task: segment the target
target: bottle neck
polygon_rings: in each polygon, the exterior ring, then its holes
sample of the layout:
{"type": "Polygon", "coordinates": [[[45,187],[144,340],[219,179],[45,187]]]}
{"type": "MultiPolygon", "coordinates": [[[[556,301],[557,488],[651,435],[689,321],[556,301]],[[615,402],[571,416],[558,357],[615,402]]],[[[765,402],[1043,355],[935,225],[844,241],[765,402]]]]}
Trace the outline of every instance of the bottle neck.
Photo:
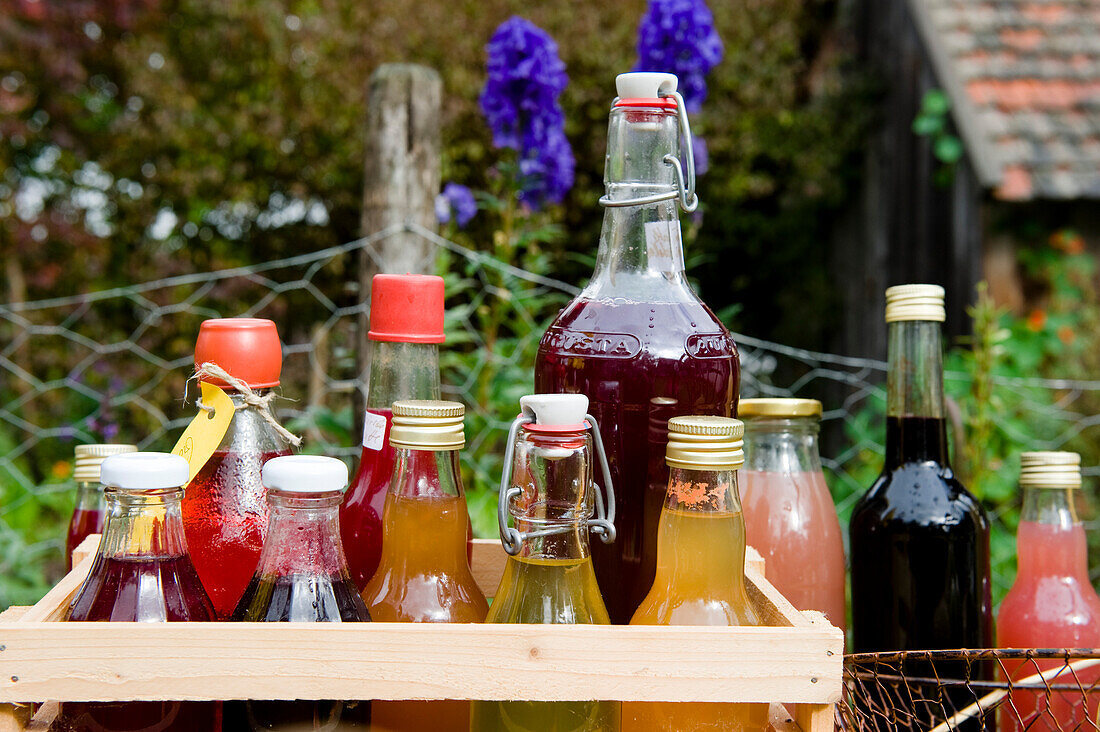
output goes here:
{"type": "MultiPolygon", "coordinates": [[[[585,295],[592,298],[625,296],[637,301],[680,301],[694,298],[684,276],[683,248],[676,197],[654,203],[606,207],[595,268],[585,295]]],[[[611,201],[625,201],[658,194],[676,194],[678,190],[672,166],[665,162],[665,155],[679,156],[679,128],[675,111],[632,107],[613,109],[610,116],[605,176],[606,195],[611,201]]]]}
{"type": "Polygon", "coordinates": [[[102,509],[102,491],[99,482],[80,481],[77,485],[76,504],[76,509],[84,511],[93,511],[102,509]]]}
{"type": "Polygon", "coordinates": [[[669,483],[658,539],[657,578],[662,585],[712,594],[732,593],[737,598],[745,598],[744,564],[746,548],[745,527],[737,483],[737,472],[733,470],[699,470],[674,467],[670,469],[669,483]]]}
{"type": "Polygon", "coordinates": [[[944,408],[942,338],[940,324],[932,321],[897,321],[889,324],[887,399],[887,421],[886,464],[889,469],[909,462],[928,461],[948,465],[944,408]]]}
{"type": "Polygon", "coordinates": [[[441,395],[438,345],[402,342],[372,341],[370,368],[368,383],[367,408],[389,410],[394,401],[405,399],[439,400],[441,395]]]}
{"type": "Polygon", "coordinates": [[[468,522],[464,493],[459,470],[459,450],[436,451],[398,448],[396,452],[396,463],[384,512],[383,551],[383,564],[399,564],[438,569],[463,566],[467,561],[466,549],[468,522]]]}
{"type": "Polygon", "coordinates": [[[99,551],[103,556],[116,559],[160,557],[168,558],[181,556],[187,553],[187,548],[181,515],[182,488],[138,491],[109,489],[105,489],[106,509],[104,537],[99,551]]]}
{"type": "Polygon", "coordinates": [[[745,454],[745,470],[786,474],[822,471],[818,442],[819,424],[817,417],[776,418],[758,417],[745,420],[744,450],[745,454]]]}
{"type": "Polygon", "coordinates": [[[297,575],[311,575],[337,577],[347,575],[348,571],[339,531],[339,509],[343,492],[337,491],[310,494],[268,490],[269,507],[268,532],[255,573],[265,577],[273,577],[297,575]]]}
{"type": "Polygon", "coordinates": [[[522,542],[518,556],[522,558],[553,560],[583,560],[590,556],[589,529],[586,522],[594,515],[594,500],[592,476],[592,442],[586,431],[556,433],[525,433],[517,439],[511,484],[522,492],[510,504],[510,511],[516,529],[524,534],[548,532],[540,535],[529,536],[522,542]]]}
{"type": "Polygon", "coordinates": [[[1048,576],[1074,576],[1087,583],[1087,542],[1083,525],[1078,519],[1074,504],[1075,490],[1071,489],[1024,487],[1023,492],[1023,504],[1017,540],[1018,566],[1020,575],[1033,574],[1048,576]]]}
{"type": "MultiPolygon", "coordinates": [[[[262,416],[260,408],[247,403],[243,394],[232,389],[226,392],[234,404],[235,412],[229,426],[218,447],[218,451],[237,453],[289,453],[292,445],[262,416]]],[[[255,389],[254,394],[262,397],[271,393],[271,389],[255,389]]],[[[268,405],[273,415],[275,411],[268,405]]]]}

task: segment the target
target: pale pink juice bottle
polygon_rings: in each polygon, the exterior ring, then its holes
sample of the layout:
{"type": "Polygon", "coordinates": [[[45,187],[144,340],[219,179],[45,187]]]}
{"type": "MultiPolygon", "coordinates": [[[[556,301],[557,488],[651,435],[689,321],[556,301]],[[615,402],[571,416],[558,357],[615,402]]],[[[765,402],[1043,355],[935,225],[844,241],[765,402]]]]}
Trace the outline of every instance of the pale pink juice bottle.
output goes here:
{"type": "Polygon", "coordinates": [[[818,445],[819,422],[823,407],[816,399],[741,399],[738,416],[745,422],[745,466],[741,472],[742,500],[748,543],[765,557],[767,578],[798,610],[815,610],[824,613],[830,622],[842,630],[846,628],[845,559],[842,536],[836,510],[823,475],[818,445]]]}
{"type": "MultiPolygon", "coordinates": [[[[1018,578],[1000,606],[998,618],[998,647],[1006,648],[1100,648],[1100,601],[1088,578],[1086,534],[1074,508],[1074,497],[1081,487],[1080,456],[1070,452],[1028,452],[1021,455],[1020,487],[1023,493],[1023,505],[1017,538],[1018,578]]],[[[1010,696],[1015,713],[1006,705],[1000,731],[1072,729],[1085,720],[1085,705],[1095,707],[1100,694],[1090,695],[1088,699],[1080,692],[1053,692],[1049,702],[1045,691],[1020,690],[1010,696]]],[[[1036,664],[1023,661],[1015,667],[1006,669],[1015,680],[1037,673],[1036,664]]],[[[1076,673],[1085,689],[1097,680],[1097,671],[1093,668],[1076,673]]],[[[1062,661],[1038,661],[1039,670],[1062,666],[1062,661]]],[[[1077,684],[1069,671],[1052,683],[1077,684]]]]}

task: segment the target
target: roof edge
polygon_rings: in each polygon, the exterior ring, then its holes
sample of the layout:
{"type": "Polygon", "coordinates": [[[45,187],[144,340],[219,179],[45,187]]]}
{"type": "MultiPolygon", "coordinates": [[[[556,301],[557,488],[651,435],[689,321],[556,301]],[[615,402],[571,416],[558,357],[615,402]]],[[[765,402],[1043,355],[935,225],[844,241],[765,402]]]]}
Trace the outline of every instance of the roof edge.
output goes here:
{"type": "Polygon", "coordinates": [[[962,138],[969,158],[981,185],[986,188],[994,188],[1000,185],[1003,177],[1003,165],[994,147],[982,133],[977,111],[961,81],[954,72],[951,57],[944,46],[925,5],[924,0],[905,0],[915,24],[920,38],[930,58],[935,75],[947,93],[952,103],[951,113],[962,138]]]}

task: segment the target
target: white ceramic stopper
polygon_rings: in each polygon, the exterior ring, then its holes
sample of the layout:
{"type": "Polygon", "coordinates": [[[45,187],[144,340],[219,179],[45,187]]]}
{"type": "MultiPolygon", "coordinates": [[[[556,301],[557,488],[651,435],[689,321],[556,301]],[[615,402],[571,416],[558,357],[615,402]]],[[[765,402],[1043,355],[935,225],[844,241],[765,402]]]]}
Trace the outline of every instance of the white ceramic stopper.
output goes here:
{"type": "Polygon", "coordinates": [[[100,466],[100,482],[105,486],[121,489],[141,490],[179,488],[189,481],[189,466],[187,460],[180,456],[168,453],[150,452],[132,452],[132,453],[113,455],[104,459],[100,466]]]}
{"type": "Polygon", "coordinates": [[[520,404],[523,413],[534,418],[536,425],[547,426],[561,426],[583,424],[588,408],[589,402],[588,397],[582,394],[535,394],[521,397],[520,404]]]}
{"type": "Polygon", "coordinates": [[[618,97],[622,99],[651,99],[660,98],[661,94],[671,93],[677,91],[678,79],[674,74],[653,72],[629,72],[616,76],[616,86],[618,97]]]}
{"type": "Polygon", "coordinates": [[[339,459],[323,456],[293,455],[273,458],[264,464],[262,470],[262,482],[265,487],[282,491],[300,493],[317,493],[341,491],[347,487],[349,478],[347,466],[339,459]]]}

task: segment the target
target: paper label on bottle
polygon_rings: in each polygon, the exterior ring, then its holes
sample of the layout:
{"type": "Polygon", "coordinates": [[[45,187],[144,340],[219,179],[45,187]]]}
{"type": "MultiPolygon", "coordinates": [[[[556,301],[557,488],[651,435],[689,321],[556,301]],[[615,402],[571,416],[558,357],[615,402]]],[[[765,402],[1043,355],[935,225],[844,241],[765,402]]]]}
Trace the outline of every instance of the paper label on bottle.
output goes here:
{"type": "Polygon", "coordinates": [[[381,415],[366,411],[364,417],[364,423],[362,439],[362,447],[376,451],[383,449],[387,419],[381,415]]]}
{"type": "Polygon", "coordinates": [[[682,269],[683,265],[679,260],[681,256],[680,241],[681,243],[680,225],[678,220],[647,222],[644,227],[649,267],[664,272],[682,269]]]}
{"type": "Polygon", "coordinates": [[[211,410],[201,409],[188,426],[173,448],[172,453],[183,457],[189,462],[189,482],[194,478],[220,444],[232,421],[235,409],[231,399],[223,390],[216,386],[205,382],[200,382],[202,405],[211,410]]]}

